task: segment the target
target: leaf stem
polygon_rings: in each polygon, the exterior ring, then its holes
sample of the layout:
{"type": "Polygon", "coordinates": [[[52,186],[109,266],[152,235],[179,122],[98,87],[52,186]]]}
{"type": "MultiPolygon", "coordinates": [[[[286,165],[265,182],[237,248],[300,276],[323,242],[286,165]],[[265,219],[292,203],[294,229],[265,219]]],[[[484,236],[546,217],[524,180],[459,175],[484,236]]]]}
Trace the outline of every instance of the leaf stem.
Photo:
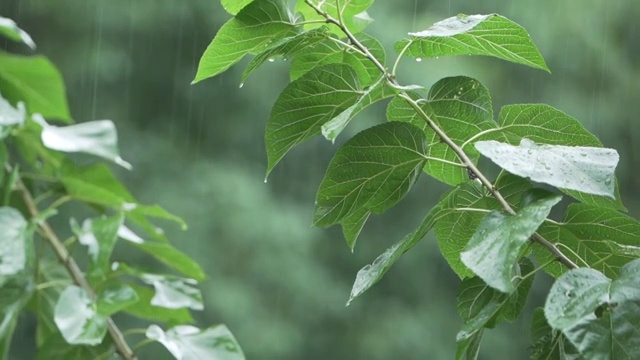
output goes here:
{"type": "MultiPolygon", "coordinates": [[[[422,117],[427,124],[438,136],[444,143],[452,149],[470,173],[474,175],[488,190],[501,205],[506,212],[512,215],[517,214],[498,190],[476,166],[473,162],[460,146],[455,143],[423,110],[419,105],[418,101],[414,100],[405,92],[400,92],[399,96],[407,101],[410,106],[422,117]]],[[[347,37],[354,46],[378,68],[390,83],[396,87],[400,87],[393,73],[389,73],[385,67],[351,32],[346,26],[342,20],[336,19],[318,6],[311,0],[305,0],[305,3],[326,19],[326,22],[337,26],[347,37]]],[[[555,259],[571,270],[579,267],[563,253],[555,245],[536,233],[530,238],[535,242],[542,246],[555,257],[555,259]]],[[[338,13],[340,16],[340,11],[338,8],[338,13]]]]}
{"type": "Polygon", "coordinates": [[[404,55],[404,54],[408,49],[411,44],[411,42],[408,42],[406,46],[401,50],[396,59],[392,68],[391,75],[392,76],[395,78],[396,77],[397,69],[404,55]]]}
{"type": "MultiPolygon", "coordinates": [[[[59,260],[64,266],[71,277],[73,282],[85,290],[95,299],[96,293],[90,285],[81,270],[60,239],[47,221],[43,220],[38,225],[44,237],[50,244],[59,260]]],[[[107,322],[108,331],[113,341],[118,353],[126,360],[134,360],[138,358],[125,340],[119,328],[109,316],[107,322]]],[[[31,193],[25,185],[19,176],[16,182],[16,190],[22,194],[22,198],[29,212],[32,217],[39,217],[40,213],[31,193]]],[[[7,172],[11,173],[12,169],[8,163],[5,167],[7,172]]]]}

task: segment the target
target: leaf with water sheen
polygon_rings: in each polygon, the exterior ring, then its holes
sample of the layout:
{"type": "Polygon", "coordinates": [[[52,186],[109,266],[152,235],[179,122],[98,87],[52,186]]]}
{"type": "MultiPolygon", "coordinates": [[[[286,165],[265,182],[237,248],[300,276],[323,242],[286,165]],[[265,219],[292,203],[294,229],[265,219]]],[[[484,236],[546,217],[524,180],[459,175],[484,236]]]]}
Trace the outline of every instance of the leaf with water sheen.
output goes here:
{"type": "Polygon", "coordinates": [[[127,169],[131,170],[132,166],[120,157],[117,144],[117,132],[115,126],[111,120],[99,120],[61,127],[50,125],[43,123],[43,128],[41,138],[43,143],[47,148],[64,152],[73,153],[84,153],[98,156],[113,162],[127,169]]]}
{"type": "Polygon", "coordinates": [[[619,160],[618,152],[613,149],[589,147],[550,145],[539,145],[528,139],[523,139],[519,146],[515,146],[495,141],[481,141],[475,143],[476,149],[495,163],[510,173],[541,183],[545,183],[563,189],[569,189],[591,194],[608,196],[615,199],[615,189],[614,172],[619,160]]]}
{"type": "Polygon", "coordinates": [[[94,286],[96,281],[104,280],[110,271],[111,264],[110,260],[112,252],[118,238],[117,234],[119,229],[123,222],[123,216],[120,214],[110,217],[101,217],[84,220],[81,227],[73,220],[71,226],[80,243],[88,247],[89,259],[88,277],[94,286]]]}
{"type": "Polygon", "coordinates": [[[1,128],[15,125],[19,125],[24,123],[26,116],[26,111],[23,102],[18,102],[17,106],[15,107],[8,101],[0,95],[0,129],[2,132],[0,135],[3,138],[9,135],[1,128]]]}
{"type": "Polygon", "coordinates": [[[159,306],[155,306],[151,304],[151,300],[155,295],[154,291],[150,288],[136,284],[128,284],[136,293],[139,299],[138,301],[128,306],[124,310],[124,312],[130,315],[143,319],[156,322],[179,323],[184,324],[194,322],[188,308],[171,309],[159,306]]]}
{"type": "Polygon", "coordinates": [[[31,241],[32,233],[29,229],[27,221],[19,211],[10,207],[0,207],[0,280],[4,277],[10,277],[26,269],[28,256],[27,252],[28,246],[27,242],[31,241]]]}
{"type": "Polygon", "coordinates": [[[60,73],[50,61],[44,57],[40,56],[26,57],[0,52],[0,93],[13,104],[23,101],[29,113],[38,113],[45,117],[67,122],[72,122],[69,112],[64,84],[60,73]]]}
{"type": "Polygon", "coordinates": [[[511,215],[496,211],[490,213],[484,218],[464,250],[461,254],[461,259],[464,264],[489,285],[502,292],[510,293],[514,290],[513,281],[513,269],[518,259],[522,246],[526,244],[529,239],[548,216],[553,206],[561,200],[561,196],[541,190],[537,190],[524,195],[528,197],[535,197],[525,206],[520,209],[515,215],[511,215]]]}
{"type": "MultiPolygon", "coordinates": [[[[326,12],[335,19],[342,18],[348,29],[353,33],[358,33],[365,29],[373,20],[369,16],[365,11],[373,4],[373,0],[324,0],[320,2],[314,1],[319,6],[321,10],[326,12]],[[338,9],[338,3],[342,6],[338,9]],[[342,15],[341,17],[338,15],[339,11],[342,15]]],[[[323,16],[319,14],[303,0],[297,0],[295,11],[303,15],[305,21],[326,20],[323,16]]],[[[332,31],[341,36],[344,36],[341,30],[333,25],[332,31]]],[[[305,27],[312,28],[319,25],[315,24],[309,24],[305,27]]]]}
{"type": "Polygon", "coordinates": [[[372,127],[361,132],[348,141],[339,149],[329,165],[327,172],[320,185],[316,199],[314,226],[327,226],[338,223],[349,215],[364,210],[380,213],[398,203],[407,193],[418,178],[425,160],[426,145],[423,132],[413,125],[401,123],[387,123],[372,127]]]}
{"type": "Polygon", "coordinates": [[[197,284],[196,280],[165,275],[143,274],[139,277],[145,282],[153,286],[155,290],[155,294],[151,300],[151,305],[172,309],[187,308],[195,310],[203,310],[202,293],[195,287],[197,284]]]}
{"type": "Polygon", "coordinates": [[[640,331],[640,260],[635,260],[622,267],[618,279],[612,280],[595,270],[586,268],[571,270],[559,278],[552,287],[545,303],[545,315],[550,325],[555,329],[561,330],[566,336],[586,358],[616,359],[623,358],[633,359],[640,357],[640,339],[637,335],[640,331]]]}
{"type": "Polygon", "coordinates": [[[97,301],[97,312],[104,317],[117,313],[140,300],[134,289],[128,285],[119,283],[114,285],[108,286],[99,293],[97,301]]]}
{"type": "Polygon", "coordinates": [[[55,307],[54,316],[54,320],[58,328],[65,339],[69,344],[75,344],[96,345],[101,343],[107,331],[107,322],[106,318],[98,313],[96,304],[85,290],[75,285],[70,285],[61,293],[55,307]]]}
{"type": "Polygon", "coordinates": [[[446,19],[436,23],[428,29],[420,32],[409,33],[410,39],[397,42],[395,46],[396,51],[400,52],[407,46],[405,55],[417,58],[428,58],[459,55],[475,55],[490,56],[550,72],[542,56],[526,30],[516,23],[500,15],[492,14],[490,15],[460,15],[446,19]]]}
{"type": "Polygon", "coordinates": [[[254,1],[255,0],[221,0],[221,4],[225,10],[231,14],[231,15],[235,15],[250,3],[254,1]]]}
{"type": "MultiPolygon", "coordinates": [[[[553,224],[545,224],[540,227],[539,233],[548,240],[554,243],[560,243],[572,251],[564,253],[575,262],[582,266],[584,261],[590,267],[602,272],[609,277],[615,277],[622,266],[636,257],[633,252],[629,253],[612,249],[612,242],[616,243],[616,247],[635,246],[640,245],[640,223],[635,219],[614,210],[587,204],[570,204],[561,223],[553,224]],[[578,254],[582,260],[578,260],[574,254],[578,254]]],[[[553,256],[536,245],[533,251],[540,262],[545,263],[551,260],[553,256]]],[[[559,276],[567,270],[558,264],[553,263],[544,269],[555,276],[559,276]]]]}
{"type": "Polygon", "coordinates": [[[166,332],[156,325],[150,325],[146,331],[146,335],[149,339],[157,341],[164,345],[167,350],[178,360],[195,360],[199,359],[222,360],[244,360],[245,357],[238,343],[227,327],[223,325],[218,325],[203,330],[193,326],[185,325],[176,326],[166,331],[166,332]]]}
{"type": "Polygon", "coordinates": [[[29,34],[17,26],[17,24],[11,19],[0,16],[0,35],[13,41],[21,42],[29,47],[33,50],[35,50],[36,46],[29,34]]]}
{"type": "Polygon", "coordinates": [[[356,73],[350,66],[342,64],[330,64],[315,69],[289,84],[280,95],[274,105],[266,127],[265,140],[267,149],[268,161],[267,176],[291,148],[311,137],[320,134],[322,125],[329,121],[356,103],[362,94],[356,73]]]}
{"type": "Polygon", "coordinates": [[[220,74],[239,61],[247,54],[261,52],[273,42],[295,34],[295,28],[291,21],[285,2],[281,0],[255,0],[239,11],[235,17],[223,25],[205,51],[200,60],[195,78],[192,83],[196,83],[207,78],[220,74]]]}
{"type": "MultiPolygon", "coordinates": [[[[455,143],[461,146],[478,133],[495,128],[496,124],[493,119],[492,101],[488,89],[475,79],[462,76],[441,79],[433,85],[428,94],[427,101],[421,104],[423,110],[451,139],[455,143]]],[[[456,163],[460,162],[459,158],[450,147],[441,141],[437,135],[415,109],[404,99],[396,97],[390,103],[387,109],[387,120],[408,122],[423,129],[430,144],[427,155],[430,157],[456,163]]],[[[469,180],[466,168],[437,161],[427,161],[424,170],[430,175],[439,180],[451,185],[456,185],[469,180]]],[[[467,145],[463,149],[475,163],[480,156],[472,146],[467,145]]]]}

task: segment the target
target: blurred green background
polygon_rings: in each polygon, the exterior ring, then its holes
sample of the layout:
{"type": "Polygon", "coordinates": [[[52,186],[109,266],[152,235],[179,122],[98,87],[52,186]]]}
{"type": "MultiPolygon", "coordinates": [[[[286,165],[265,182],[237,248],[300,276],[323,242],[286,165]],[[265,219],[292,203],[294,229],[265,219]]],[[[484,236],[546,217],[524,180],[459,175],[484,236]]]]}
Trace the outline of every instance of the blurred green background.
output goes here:
{"type": "MultiPolygon", "coordinates": [[[[122,156],[134,165],[134,171],[118,173],[142,202],[157,203],[185,218],[190,230],[166,229],[175,245],[200,261],[209,277],[202,285],[206,303],[204,312],[196,314],[200,327],[224,321],[235,334],[249,359],[453,359],[455,350],[455,336],[460,324],[454,302],[458,281],[439,254],[432,234],[403,258],[376,287],[348,307],[344,307],[356,272],[416,226],[446,187],[424,177],[399,207],[370,220],[353,255],[345,245],[338,228],[320,229],[310,228],[315,191],[337,146],[318,138],[290,152],[265,185],[263,181],[266,164],[263,133],[271,105],[288,82],[287,62],[269,63],[239,89],[241,65],[216,78],[191,86],[200,55],[228,17],[216,0],[0,0],[0,15],[14,19],[37,41],[39,53],[45,54],[63,71],[74,120],[112,119],[118,125],[122,156]]],[[[615,147],[622,155],[618,172],[624,200],[632,216],[640,217],[640,37],[638,1],[564,0],[513,1],[500,0],[468,1],[379,0],[369,12],[376,21],[368,31],[382,40],[393,60],[392,43],[410,31],[423,30],[440,19],[462,13],[499,13],[525,26],[547,59],[552,75],[489,58],[447,58],[403,63],[402,81],[429,86],[441,77],[462,74],[479,78],[492,92],[496,111],[505,103],[546,102],[579,119],[609,147],[615,147]]],[[[550,281],[541,275],[531,294],[527,313],[520,322],[487,332],[481,359],[528,359],[530,310],[542,304],[550,281]]],[[[26,316],[15,339],[11,359],[32,359],[34,321],[26,316]]],[[[344,140],[366,126],[384,121],[383,105],[365,111],[339,140],[344,140]]],[[[142,359],[169,359],[169,355],[158,345],[151,345],[142,352],[142,359]]],[[[142,325],[128,318],[119,319],[126,327],[142,325]]]]}

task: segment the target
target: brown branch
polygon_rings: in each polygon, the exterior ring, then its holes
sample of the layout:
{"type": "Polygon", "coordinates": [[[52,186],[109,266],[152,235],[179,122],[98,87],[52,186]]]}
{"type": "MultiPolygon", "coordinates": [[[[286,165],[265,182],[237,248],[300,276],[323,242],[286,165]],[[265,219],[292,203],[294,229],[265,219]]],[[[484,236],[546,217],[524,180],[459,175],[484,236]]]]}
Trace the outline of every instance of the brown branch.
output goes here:
{"type": "MultiPolygon", "coordinates": [[[[59,260],[64,266],[75,283],[89,293],[92,298],[96,299],[96,293],[89,283],[81,270],[63,243],[46,220],[41,220],[38,224],[43,236],[50,244],[59,260]]],[[[107,321],[108,331],[115,345],[117,352],[126,360],[136,360],[137,358],[135,354],[126,341],[121,331],[112,319],[108,316],[107,321]]],[[[32,195],[21,179],[19,177],[16,184],[16,190],[22,194],[22,198],[30,214],[33,218],[38,217],[40,213],[32,195]]],[[[6,164],[6,170],[10,173],[12,168],[6,164]]]]}
{"type": "MultiPolygon", "coordinates": [[[[405,92],[400,92],[399,96],[406,100],[445,144],[452,149],[471,174],[481,182],[497,200],[507,213],[514,215],[515,211],[496,188],[476,166],[463,149],[459,146],[433,121],[429,115],[425,113],[418,103],[405,92]]],[[[384,66],[350,31],[342,22],[334,18],[328,13],[319,7],[310,0],[305,0],[305,3],[315,10],[317,13],[325,18],[327,23],[336,25],[347,37],[352,45],[356,48],[379,69],[386,78],[388,82],[399,88],[399,84],[393,75],[389,73],[384,66]]],[[[558,249],[555,244],[551,243],[539,234],[536,233],[532,236],[531,240],[539,244],[549,252],[561,263],[570,269],[575,269],[579,267],[558,249]]]]}

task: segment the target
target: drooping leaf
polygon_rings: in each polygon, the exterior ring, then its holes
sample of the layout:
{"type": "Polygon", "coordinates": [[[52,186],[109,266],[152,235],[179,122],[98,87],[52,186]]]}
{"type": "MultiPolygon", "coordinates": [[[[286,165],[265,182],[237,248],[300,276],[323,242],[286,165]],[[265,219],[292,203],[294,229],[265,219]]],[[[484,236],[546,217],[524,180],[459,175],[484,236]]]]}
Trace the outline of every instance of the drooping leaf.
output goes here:
{"type": "Polygon", "coordinates": [[[67,122],[71,122],[64,85],[59,71],[44,57],[40,56],[26,57],[0,52],[0,93],[13,104],[23,101],[29,113],[38,113],[45,117],[67,122]]]}
{"type": "MultiPolygon", "coordinates": [[[[308,72],[317,67],[330,64],[348,64],[354,69],[362,86],[370,86],[377,82],[382,74],[375,64],[369,59],[359,52],[354,50],[341,42],[337,37],[333,36],[330,38],[312,45],[302,51],[293,59],[290,72],[292,80],[296,80],[308,72]]],[[[386,54],[383,45],[375,38],[362,32],[355,37],[368,49],[371,54],[383,64],[386,60],[386,54]]]]}
{"type": "MultiPolygon", "coordinates": [[[[430,89],[426,102],[421,102],[421,108],[454,142],[460,146],[480,132],[489,130],[495,127],[491,98],[488,89],[477,80],[467,77],[460,76],[441,79],[430,89]]],[[[430,157],[460,164],[459,158],[447,144],[443,143],[418,112],[401,97],[396,97],[390,103],[387,110],[387,117],[389,121],[397,121],[408,122],[423,129],[430,144],[427,155],[430,157]]],[[[451,185],[456,185],[468,180],[468,176],[466,168],[437,161],[427,161],[425,171],[430,175],[439,180],[451,185]]],[[[467,144],[463,149],[470,156],[473,161],[477,161],[479,155],[475,149],[467,144]]]]}
{"type": "Polygon", "coordinates": [[[18,27],[16,23],[11,19],[0,16],[0,35],[13,41],[20,42],[26,45],[33,50],[35,51],[36,45],[28,33],[18,27]]]}
{"type": "Polygon", "coordinates": [[[614,174],[619,158],[617,151],[613,149],[590,147],[575,147],[556,145],[538,145],[527,139],[523,139],[519,146],[515,146],[495,141],[481,141],[475,143],[475,147],[485,156],[504,169],[513,174],[530,179],[536,182],[545,183],[563,189],[569,189],[591,194],[607,196],[611,198],[615,198],[614,192],[615,188],[614,174]]]}
{"type": "Polygon", "coordinates": [[[28,257],[28,246],[32,236],[32,232],[22,214],[16,209],[9,207],[0,207],[0,279],[18,274],[26,268],[28,257]]]}
{"type": "MultiPolygon", "coordinates": [[[[286,7],[285,0],[254,0],[240,10],[235,17],[222,26],[202,56],[193,83],[212,77],[223,72],[236,63],[249,53],[258,53],[263,51],[272,43],[281,39],[295,34],[295,29],[286,7]]],[[[237,6],[246,5],[245,0],[237,6]]],[[[238,10],[234,5],[233,10],[238,10]]]]}
{"type": "Polygon", "coordinates": [[[250,3],[254,1],[255,0],[221,0],[221,3],[224,9],[232,15],[235,15],[246,6],[250,3]]]}
{"type": "Polygon", "coordinates": [[[550,326],[563,332],[583,356],[587,358],[613,359],[626,358],[634,359],[640,356],[640,339],[637,335],[640,331],[640,260],[634,260],[623,267],[618,278],[613,281],[594,269],[583,268],[572,270],[561,276],[552,287],[546,301],[544,311],[550,326]]]}
{"type": "Polygon", "coordinates": [[[409,33],[410,39],[398,41],[395,46],[396,51],[400,52],[406,47],[405,55],[417,58],[431,58],[444,56],[465,55],[477,55],[490,56],[550,72],[542,56],[525,29],[511,20],[496,14],[490,15],[460,15],[446,19],[436,23],[428,29],[420,32],[409,33]]]}
{"type": "Polygon", "coordinates": [[[58,328],[65,339],[69,344],[97,345],[101,343],[107,331],[107,322],[106,318],[97,312],[97,306],[95,302],[85,290],[75,285],[69,285],[61,294],[55,305],[54,320],[58,328]]]}
{"type": "Polygon", "coordinates": [[[99,281],[104,280],[110,271],[111,263],[110,258],[118,237],[117,234],[119,229],[123,222],[123,218],[122,213],[114,216],[87,219],[83,222],[81,227],[74,221],[71,222],[71,226],[80,243],[88,247],[89,259],[88,279],[95,285],[99,281]]]}
{"type": "Polygon", "coordinates": [[[386,123],[369,128],[356,135],[340,148],[331,162],[318,190],[314,218],[314,226],[328,226],[339,222],[349,215],[365,210],[380,213],[393,206],[403,198],[415,182],[420,173],[425,160],[426,145],[422,131],[413,125],[401,123],[386,123]]]}
{"type": "MultiPolygon", "coordinates": [[[[373,20],[369,16],[365,11],[373,4],[374,0],[343,0],[339,1],[333,0],[325,0],[327,1],[316,2],[319,6],[320,10],[326,12],[335,19],[343,19],[346,26],[353,33],[358,33],[365,29],[373,20]],[[340,4],[340,9],[336,4],[340,4]]],[[[302,0],[298,0],[295,8],[296,12],[301,13],[305,21],[326,20],[323,16],[319,15],[316,10],[311,7],[302,0]]],[[[340,36],[344,36],[341,30],[334,26],[331,30],[340,36]]],[[[309,24],[305,27],[312,28],[319,25],[316,24],[309,24]]]]}
{"type": "Polygon", "coordinates": [[[353,251],[357,240],[366,222],[371,214],[371,212],[367,210],[361,210],[344,218],[340,223],[343,231],[343,235],[349,247],[353,251]]]}
{"type": "Polygon", "coordinates": [[[223,325],[218,325],[202,330],[193,326],[187,325],[176,326],[166,331],[162,330],[158,325],[150,325],[145,333],[148,338],[159,342],[178,360],[192,360],[199,359],[222,360],[244,360],[245,357],[238,343],[227,327],[223,325]]]}
{"type": "Polygon", "coordinates": [[[267,124],[265,135],[268,159],[267,175],[271,172],[276,165],[292,147],[320,133],[322,125],[340,114],[358,101],[362,93],[355,71],[349,65],[339,64],[331,64],[314,69],[287,86],[276,101],[267,124]]]}
{"type": "Polygon", "coordinates": [[[484,218],[464,250],[461,254],[461,259],[464,264],[493,288],[506,293],[510,293],[515,289],[513,285],[513,269],[516,264],[522,248],[547,217],[553,207],[561,200],[561,196],[542,190],[536,190],[524,195],[531,198],[526,206],[522,207],[515,216],[496,211],[491,212],[484,218]]]}
{"type": "MultiPolygon", "coordinates": [[[[562,222],[555,224],[544,224],[539,231],[542,236],[553,243],[559,243],[572,250],[563,252],[575,262],[580,265],[584,265],[583,261],[590,267],[600,271],[610,277],[615,277],[622,265],[637,257],[632,253],[628,253],[617,251],[612,251],[611,242],[614,242],[620,246],[637,246],[640,242],[640,222],[630,217],[613,210],[585,204],[571,204],[566,211],[562,222]],[[574,254],[578,254],[582,260],[576,258],[574,254]]],[[[546,263],[553,258],[538,247],[534,247],[535,255],[541,263],[546,263]]],[[[556,277],[562,274],[565,270],[557,264],[552,264],[544,269],[556,277]]]]}
{"type": "Polygon", "coordinates": [[[480,329],[468,338],[464,340],[457,342],[456,353],[455,360],[477,360],[479,357],[480,347],[484,333],[484,329],[480,329]]]}
{"type": "Polygon", "coordinates": [[[281,56],[285,59],[294,57],[300,53],[303,53],[329,37],[328,31],[326,27],[320,27],[282,39],[272,45],[254,57],[247,67],[243,72],[241,81],[244,83],[249,76],[259,67],[266,62],[273,62],[276,57],[281,56]]]}
{"type": "Polygon", "coordinates": [[[63,127],[49,125],[42,119],[43,130],[41,136],[43,144],[48,148],[59,151],[73,153],[84,153],[98,156],[113,162],[127,169],[131,170],[131,165],[120,157],[117,142],[117,134],[115,126],[111,120],[92,121],[63,127]]]}
{"type": "Polygon", "coordinates": [[[136,293],[139,299],[136,303],[131,304],[124,309],[124,312],[133,316],[150,321],[158,322],[177,323],[184,324],[194,322],[188,308],[171,309],[159,306],[152,305],[151,300],[155,295],[154,291],[148,287],[135,284],[128,284],[136,293]]]}
{"type": "Polygon", "coordinates": [[[126,284],[119,283],[117,284],[111,285],[102,290],[98,295],[97,304],[97,313],[106,317],[116,313],[139,301],[139,298],[134,289],[126,284]]]}

